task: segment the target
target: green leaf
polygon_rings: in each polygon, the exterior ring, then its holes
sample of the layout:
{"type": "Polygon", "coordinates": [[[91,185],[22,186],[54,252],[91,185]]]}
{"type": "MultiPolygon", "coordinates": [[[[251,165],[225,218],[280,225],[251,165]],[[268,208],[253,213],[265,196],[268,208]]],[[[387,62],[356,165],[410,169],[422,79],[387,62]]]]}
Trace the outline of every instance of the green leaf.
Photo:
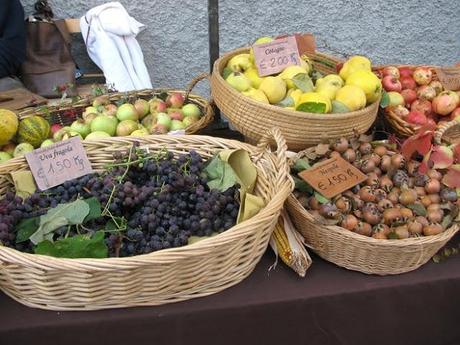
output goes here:
{"type": "Polygon", "coordinates": [[[319,203],[324,204],[329,203],[330,201],[330,200],[321,194],[315,191],[314,194],[314,196],[319,203]]]}
{"type": "Polygon", "coordinates": [[[16,243],[20,243],[25,241],[29,239],[32,234],[38,229],[39,225],[39,217],[32,217],[34,218],[22,219],[19,223],[15,228],[17,232],[16,239],[16,243]]]}
{"type": "Polygon", "coordinates": [[[62,226],[70,224],[72,225],[81,224],[89,213],[90,209],[89,205],[84,200],[77,200],[70,203],[56,205],[58,206],[49,210],[46,214],[41,216],[40,219],[39,227],[35,233],[29,238],[33,243],[37,244],[45,239],[52,239],[52,232],[62,226]]]}
{"type": "Polygon", "coordinates": [[[223,192],[236,184],[238,180],[236,175],[230,164],[224,161],[217,155],[211,159],[207,165],[204,170],[208,178],[208,187],[211,189],[216,189],[223,192]]]}
{"type": "Polygon", "coordinates": [[[413,204],[406,206],[410,209],[414,211],[417,216],[426,216],[427,212],[426,208],[421,204],[419,203],[415,204],[413,204]]]}
{"type": "Polygon", "coordinates": [[[98,230],[91,239],[86,235],[79,235],[59,240],[55,242],[47,241],[40,242],[34,250],[36,254],[46,255],[64,258],[106,258],[108,255],[108,249],[104,241],[104,232],[98,230]]]}
{"type": "Polygon", "coordinates": [[[350,112],[350,109],[343,103],[339,101],[335,100],[334,100],[331,102],[332,106],[332,113],[343,113],[350,112]]]}
{"type": "Polygon", "coordinates": [[[292,81],[296,87],[304,92],[310,92],[314,90],[314,87],[313,82],[310,77],[307,73],[300,73],[295,75],[292,79],[292,81]]]}
{"type": "Polygon", "coordinates": [[[390,103],[390,99],[388,93],[385,91],[383,91],[382,96],[380,103],[380,107],[382,108],[386,108],[390,103]]]}
{"type": "Polygon", "coordinates": [[[97,198],[93,197],[90,198],[82,200],[89,205],[89,212],[84,221],[85,222],[101,217],[102,211],[101,205],[97,198]]]}
{"type": "Polygon", "coordinates": [[[453,219],[452,215],[448,214],[449,215],[446,215],[443,219],[441,224],[443,228],[443,229],[447,229],[452,223],[452,219],[453,219]]]}
{"type": "Polygon", "coordinates": [[[225,67],[222,74],[223,79],[227,79],[228,76],[233,72],[231,68],[227,67],[225,67]]]}
{"type": "Polygon", "coordinates": [[[326,104],[322,103],[314,102],[306,102],[297,106],[296,110],[299,111],[311,113],[325,113],[326,111],[326,104]]]}
{"type": "Polygon", "coordinates": [[[398,235],[394,232],[391,232],[387,235],[388,239],[399,239],[398,235]]]}
{"type": "Polygon", "coordinates": [[[295,104],[294,99],[290,96],[286,96],[283,100],[276,104],[277,106],[286,107],[293,107],[295,104]]]}
{"type": "Polygon", "coordinates": [[[305,181],[295,176],[292,176],[293,179],[295,183],[295,189],[301,192],[310,193],[310,194],[313,193],[313,190],[311,186],[305,181]]]}
{"type": "Polygon", "coordinates": [[[42,215],[40,218],[40,226],[29,238],[32,243],[37,244],[45,240],[52,240],[52,232],[62,226],[70,224],[66,218],[61,216],[55,217],[44,222],[42,222],[42,215]]]}
{"type": "Polygon", "coordinates": [[[294,164],[292,168],[295,172],[299,172],[310,169],[311,167],[308,161],[309,160],[303,159],[298,159],[294,164]]]}
{"type": "Polygon", "coordinates": [[[319,79],[324,77],[324,75],[320,72],[318,70],[314,69],[311,74],[312,80],[315,82],[319,79]]]}

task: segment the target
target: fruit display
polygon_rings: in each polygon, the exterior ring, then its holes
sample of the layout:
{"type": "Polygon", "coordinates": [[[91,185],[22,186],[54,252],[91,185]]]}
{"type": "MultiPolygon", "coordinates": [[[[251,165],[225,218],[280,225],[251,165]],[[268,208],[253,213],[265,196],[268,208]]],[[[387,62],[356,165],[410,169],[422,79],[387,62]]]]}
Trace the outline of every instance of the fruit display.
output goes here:
{"type": "MultiPolygon", "coordinates": [[[[344,63],[338,70],[339,74],[322,75],[319,71],[315,70],[311,62],[306,58],[300,61],[300,65],[292,65],[287,67],[278,74],[264,77],[260,77],[255,63],[252,50],[247,53],[241,53],[230,58],[223,72],[223,77],[230,86],[241,94],[259,102],[278,106],[293,110],[312,113],[338,113],[354,111],[362,109],[376,101],[380,98],[382,89],[381,82],[377,76],[372,72],[370,60],[362,56],[353,56],[344,63]]],[[[269,38],[264,38],[261,42],[259,39],[256,43],[269,42],[269,38]]]]}
{"type": "Polygon", "coordinates": [[[387,99],[384,103],[386,112],[390,113],[405,122],[410,127],[415,130],[426,124],[437,124],[444,121],[455,120],[460,113],[460,96],[458,92],[445,90],[441,82],[437,80],[434,71],[428,67],[407,67],[387,66],[380,71],[382,78],[382,84],[387,93],[387,99]]]}
{"type": "Polygon", "coordinates": [[[9,191],[0,201],[0,244],[25,252],[42,254],[60,257],[93,257],[97,258],[117,256],[123,257],[149,253],[163,249],[184,246],[202,237],[216,235],[235,225],[239,211],[239,199],[238,184],[225,177],[225,186],[211,181],[217,177],[211,174],[209,166],[199,154],[192,150],[188,153],[175,156],[166,149],[153,154],[135,146],[127,152],[114,154],[114,162],[108,165],[105,172],[91,174],[65,182],[44,192],[36,191],[24,199],[9,191]]]}
{"type": "Polygon", "coordinates": [[[336,225],[361,235],[383,240],[404,239],[412,237],[437,235],[443,232],[458,220],[458,199],[457,190],[442,177],[447,176],[445,169],[448,165],[443,165],[432,155],[432,159],[439,163],[429,168],[419,161],[411,159],[413,151],[403,146],[401,153],[395,150],[395,145],[380,141],[374,142],[367,136],[349,139],[341,138],[328,145],[322,144],[312,150],[303,158],[296,161],[291,171],[296,182],[296,189],[294,193],[300,203],[321,224],[336,225]],[[298,173],[325,159],[340,156],[367,175],[367,179],[362,183],[330,199],[313,190],[305,181],[297,177],[298,173]]]}
{"type": "Polygon", "coordinates": [[[143,136],[153,134],[165,134],[171,131],[184,130],[191,125],[199,121],[204,114],[198,105],[194,103],[185,103],[183,94],[179,92],[172,92],[163,98],[155,97],[149,100],[139,98],[130,103],[126,101],[119,101],[118,105],[110,101],[107,95],[100,96],[94,99],[91,106],[85,108],[81,116],[74,121],[68,126],[62,126],[56,123],[51,125],[43,116],[36,115],[27,117],[19,121],[16,114],[8,110],[0,109],[0,164],[14,157],[18,157],[36,148],[49,146],[56,142],[78,136],[82,139],[89,140],[115,136],[143,136]]]}

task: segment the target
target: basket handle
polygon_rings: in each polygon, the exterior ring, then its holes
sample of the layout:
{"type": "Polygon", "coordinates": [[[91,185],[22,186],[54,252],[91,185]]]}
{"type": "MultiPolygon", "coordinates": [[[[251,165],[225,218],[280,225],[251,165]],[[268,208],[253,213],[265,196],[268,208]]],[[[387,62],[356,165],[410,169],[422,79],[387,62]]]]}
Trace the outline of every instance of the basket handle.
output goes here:
{"type": "Polygon", "coordinates": [[[277,169],[276,174],[276,180],[275,185],[279,185],[284,183],[287,178],[291,182],[290,193],[294,188],[294,184],[293,180],[290,175],[290,169],[288,164],[288,160],[286,155],[287,147],[286,141],[278,127],[272,127],[264,133],[259,142],[257,146],[257,150],[259,151],[259,159],[267,150],[271,152],[271,146],[270,144],[274,141],[277,147],[275,156],[276,160],[275,164],[277,169]]]}
{"type": "Polygon", "coordinates": [[[198,82],[204,79],[208,79],[209,77],[209,73],[204,72],[192,79],[192,80],[187,87],[184,95],[185,101],[189,101],[188,100],[189,95],[198,82]]]}
{"type": "MultiPolygon", "coordinates": [[[[460,127],[460,122],[456,121],[457,120],[452,120],[441,125],[437,128],[434,134],[434,140],[436,144],[441,144],[442,139],[444,134],[450,129],[457,127],[460,127]]],[[[449,143],[452,144],[454,143],[449,143]]]]}

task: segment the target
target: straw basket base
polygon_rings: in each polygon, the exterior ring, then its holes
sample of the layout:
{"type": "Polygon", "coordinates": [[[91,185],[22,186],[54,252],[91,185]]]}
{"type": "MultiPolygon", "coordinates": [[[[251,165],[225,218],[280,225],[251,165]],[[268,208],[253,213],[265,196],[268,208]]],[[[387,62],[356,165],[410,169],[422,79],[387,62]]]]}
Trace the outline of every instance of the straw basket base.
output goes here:
{"type": "Polygon", "coordinates": [[[337,226],[327,226],[319,224],[302,206],[296,198],[291,194],[287,201],[287,209],[296,227],[304,237],[308,247],[324,259],[344,268],[368,274],[385,275],[391,275],[405,273],[417,269],[431,259],[459,230],[459,225],[455,224],[439,235],[398,240],[380,240],[360,235],[337,226]]]}

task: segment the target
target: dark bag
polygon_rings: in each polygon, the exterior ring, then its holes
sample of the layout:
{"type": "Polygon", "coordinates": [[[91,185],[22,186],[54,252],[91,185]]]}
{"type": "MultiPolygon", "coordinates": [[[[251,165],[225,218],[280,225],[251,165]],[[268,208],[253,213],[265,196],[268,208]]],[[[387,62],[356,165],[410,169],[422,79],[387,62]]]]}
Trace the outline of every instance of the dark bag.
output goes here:
{"type": "Polygon", "coordinates": [[[67,86],[66,93],[70,96],[75,96],[75,73],[76,67],[72,56],[70,47],[71,37],[68,31],[64,20],[52,20],[53,14],[46,1],[38,1],[35,6],[37,12],[26,20],[26,37],[27,41],[26,50],[26,59],[21,68],[22,81],[29,90],[35,93],[48,98],[56,98],[60,96],[60,92],[57,88],[61,86],[67,86]]]}

